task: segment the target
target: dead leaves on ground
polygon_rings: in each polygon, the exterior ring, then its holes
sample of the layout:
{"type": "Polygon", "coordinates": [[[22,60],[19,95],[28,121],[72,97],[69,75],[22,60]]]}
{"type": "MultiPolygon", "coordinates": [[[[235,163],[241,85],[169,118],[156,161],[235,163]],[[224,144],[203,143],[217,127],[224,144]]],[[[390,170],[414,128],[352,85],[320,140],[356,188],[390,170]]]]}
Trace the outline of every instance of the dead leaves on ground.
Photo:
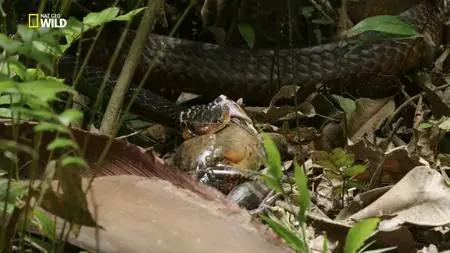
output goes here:
{"type": "MultiPolygon", "coordinates": [[[[48,215],[49,213],[57,216],[55,231],[53,227],[45,229],[46,224],[38,223],[30,227],[32,231],[55,238],[50,232],[65,233],[70,229],[69,242],[92,252],[97,250],[97,239],[102,252],[146,252],[150,249],[155,252],[251,252],[255,250],[259,252],[291,252],[277,241],[270,241],[269,235],[259,222],[255,222],[249,214],[228,200],[215,189],[200,184],[181,172],[167,166],[149,151],[123,140],[113,140],[110,148],[103,162],[99,163],[98,159],[109,140],[108,136],[89,133],[83,130],[73,129],[72,132],[79,146],[86,142],[85,160],[89,163],[89,170],[84,170],[82,174],[77,168],[57,168],[69,173],[65,179],[55,176],[62,171],[47,172],[54,167],[45,165],[51,154],[45,148],[47,143],[55,138],[55,133],[45,132],[42,137],[43,148],[37,152],[41,166],[35,175],[27,174],[29,157],[24,156],[19,161],[24,173],[21,177],[33,181],[31,192],[37,199],[42,198],[41,207],[49,212],[44,217],[41,211],[39,217],[52,221],[55,217],[48,215]],[[64,219],[76,224],[74,228],[64,224],[64,219]],[[72,197],[80,197],[80,201],[67,202],[72,197]],[[89,182],[91,176],[97,176],[91,186],[89,182]],[[70,173],[79,173],[72,176],[73,181],[69,180],[70,173]],[[65,187],[61,186],[65,180],[70,181],[65,187]],[[43,184],[48,187],[41,191],[43,184]],[[53,181],[54,176],[60,180],[53,181]]],[[[25,145],[36,137],[33,131],[34,123],[23,122],[19,126],[25,145]]],[[[0,137],[9,138],[13,125],[0,124],[0,137]]],[[[26,192],[29,181],[22,181],[17,185],[26,192]]],[[[6,183],[0,183],[0,187],[6,187],[6,183]]]]}
{"type": "MultiPolygon", "coordinates": [[[[307,170],[312,203],[308,211],[307,230],[311,245],[323,245],[323,240],[329,240],[329,249],[337,249],[342,246],[343,240],[348,230],[356,221],[370,217],[382,218],[375,241],[378,248],[394,246],[401,252],[412,252],[419,248],[433,248],[434,244],[441,249],[446,245],[438,241],[431,241],[424,235],[424,231],[436,233],[443,238],[448,238],[449,234],[446,224],[450,223],[448,216],[450,203],[449,179],[444,172],[450,167],[450,155],[444,151],[449,145],[450,119],[443,115],[443,105],[449,106],[446,93],[436,94],[440,99],[428,108],[429,101],[419,96],[405,107],[414,108],[415,112],[411,122],[397,120],[401,114],[393,97],[382,99],[361,98],[354,100],[335,95],[331,96],[318,95],[312,99],[296,106],[278,105],[293,98],[287,93],[279,93],[268,108],[246,108],[259,128],[280,133],[290,142],[289,152],[304,164],[307,170]],[[434,113],[435,108],[440,108],[438,113],[434,113]]],[[[113,207],[117,192],[107,190],[112,181],[99,188],[105,194],[100,197],[104,216],[96,223],[91,200],[81,197],[81,179],[77,170],[67,170],[64,175],[52,171],[45,182],[53,175],[59,175],[63,184],[62,191],[50,190],[43,195],[42,207],[52,213],[78,224],[103,227],[104,237],[131,235],[142,229],[140,221],[150,218],[146,215],[134,213],[133,206],[141,206],[140,200],[130,196],[148,194],[137,186],[125,186],[128,179],[111,177],[105,181],[112,180],[119,186],[135,189],[127,193],[127,204],[121,203],[113,207]],[[79,211],[75,216],[65,212],[68,198],[79,196],[75,202],[79,211]],[[116,228],[119,220],[128,222],[130,230],[116,228]],[[116,217],[118,209],[126,213],[116,217]],[[72,193],[66,189],[78,189],[72,193]]],[[[114,140],[103,164],[97,164],[96,160],[108,141],[107,137],[74,130],[74,134],[80,142],[90,137],[86,159],[91,169],[83,175],[130,175],[167,180],[177,187],[171,189],[179,194],[192,194],[204,200],[219,202],[218,210],[233,213],[240,209],[235,206],[230,209],[229,202],[214,190],[201,186],[179,173],[166,167],[148,151],[121,140],[114,140]]],[[[294,199],[298,199],[297,192],[288,178],[287,183],[290,199],[280,198],[270,203],[270,211],[282,220],[298,226],[293,219],[298,210],[294,199]]],[[[122,250],[141,252],[139,246],[150,246],[147,242],[136,242],[137,247],[121,243],[113,246],[122,250]]],[[[169,205],[173,208],[185,202],[171,198],[175,203],[160,202],[161,206],[169,205]]],[[[90,248],[94,242],[82,242],[73,237],[72,242],[90,248]]],[[[82,228],[80,235],[94,233],[92,229],[82,228]]],[[[291,161],[285,161],[286,172],[289,176],[291,161]]],[[[193,219],[192,226],[203,226],[200,220],[193,219]]],[[[239,222],[232,221],[226,225],[240,227],[239,222]]],[[[41,150],[43,165],[48,152],[41,150]]],[[[241,240],[230,235],[223,240],[241,240]]],[[[180,215],[173,212],[168,212],[166,217],[180,215]]],[[[11,129],[2,129],[2,133],[10,133],[11,129]]],[[[32,127],[26,123],[21,126],[26,129],[32,127]]],[[[207,249],[211,245],[206,242],[203,249],[207,249]]],[[[266,248],[277,247],[270,243],[266,248]]],[[[160,223],[162,229],[169,225],[160,223]]],[[[132,235],[128,242],[135,242],[132,235]]],[[[47,143],[53,137],[47,136],[47,143]]],[[[152,214],[149,209],[143,213],[152,214]]],[[[147,184],[157,184],[150,180],[147,184]]],[[[214,225],[205,229],[215,229],[214,225]]],[[[196,208],[205,208],[200,204],[196,208]]],[[[204,238],[208,235],[197,235],[204,238]]]]}
{"type": "MultiPolygon", "coordinates": [[[[300,120],[301,124],[314,124],[321,129],[313,144],[303,141],[302,149],[306,158],[305,165],[309,172],[309,181],[313,204],[309,211],[308,231],[312,234],[311,245],[323,245],[323,232],[327,233],[331,248],[339,248],[338,243],[342,241],[349,227],[357,221],[371,217],[382,217],[376,238],[378,248],[396,246],[398,252],[410,252],[435,246],[442,250],[450,246],[442,241],[428,241],[422,232],[434,230],[441,238],[449,238],[450,234],[448,231],[450,198],[449,178],[445,172],[450,165],[449,152],[449,104],[448,94],[427,83],[428,87],[423,94],[399,102],[398,98],[373,99],[361,98],[354,100],[335,95],[329,96],[327,100],[323,95],[319,94],[309,100],[314,112],[308,120],[300,120]],[[415,115],[404,115],[414,111],[415,115]]],[[[292,219],[298,209],[291,207],[297,203],[290,200],[282,200],[274,212],[282,219],[295,223],[292,219]]],[[[278,122],[275,118],[269,122],[278,122]]],[[[272,111],[269,107],[266,112],[272,111]]],[[[279,97],[289,97],[285,95],[279,97]]]]}

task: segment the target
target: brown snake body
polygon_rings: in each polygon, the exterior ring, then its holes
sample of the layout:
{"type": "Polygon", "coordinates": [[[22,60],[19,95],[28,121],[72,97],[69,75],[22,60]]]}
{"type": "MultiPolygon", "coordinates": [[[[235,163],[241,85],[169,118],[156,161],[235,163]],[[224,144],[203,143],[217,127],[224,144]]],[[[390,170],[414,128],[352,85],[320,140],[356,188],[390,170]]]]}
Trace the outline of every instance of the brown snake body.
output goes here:
{"type": "MultiPolygon", "coordinates": [[[[307,94],[314,89],[316,84],[323,82],[355,91],[362,91],[365,96],[373,96],[375,84],[389,88],[390,84],[384,80],[391,80],[406,71],[423,66],[424,60],[427,56],[427,49],[433,46],[440,46],[443,35],[443,15],[430,0],[425,0],[399,14],[399,18],[408,23],[424,36],[420,37],[369,41],[378,32],[366,32],[341,41],[304,48],[272,50],[268,49],[242,49],[152,34],[148,38],[136,73],[136,77],[142,77],[151,62],[155,59],[157,63],[147,80],[145,87],[151,90],[159,88],[172,88],[179,91],[196,93],[213,98],[223,94],[233,99],[244,98],[244,103],[251,105],[267,105],[282,85],[300,85],[302,93],[307,94]]],[[[142,90],[134,104],[137,114],[168,123],[179,124],[178,119],[181,109],[169,101],[147,90],[142,90]]],[[[99,68],[89,67],[82,73],[87,82],[77,87],[81,92],[94,94],[98,89],[104,74],[99,68]]],[[[61,75],[66,76],[74,69],[73,59],[69,57],[60,61],[61,75]]],[[[130,33],[127,41],[122,48],[125,53],[134,35],[130,33]]],[[[107,90],[112,91],[116,80],[111,76],[107,90]]],[[[92,57],[104,63],[108,61],[101,56],[92,57]]],[[[117,32],[112,35],[117,40],[117,32]]],[[[104,39],[110,42],[114,38],[104,39]]]]}
{"type": "Polygon", "coordinates": [[[239,49],[151,34],[148,38],[142,58],[142,66],[147,66],[156,55],[158,49],[163,51],[157,59],[156,69],[151,73],[149,79],[152,86],[159,85],[182,91],[197,93],[213,97],[223,94],[234,99],[243,97],[245,102],[251,104],[266,104],[282,85],[295,84],[306,89],[320,82],[324,82],[362,77],[392,77],[410,69],[420,67],[425,55],[427,44],[440,45],[443,31],[443,23],[436,7],[427,0],[401,13],[399,17],[411,25],[425,37],[397,39],[388,39],[366,43],[361,46],[355,47],[360,42],[376,34],[376,32],[366,32],[351,38],[337,42],[305,48],[283,49],[277,51],[265,49],[239,49]]]}

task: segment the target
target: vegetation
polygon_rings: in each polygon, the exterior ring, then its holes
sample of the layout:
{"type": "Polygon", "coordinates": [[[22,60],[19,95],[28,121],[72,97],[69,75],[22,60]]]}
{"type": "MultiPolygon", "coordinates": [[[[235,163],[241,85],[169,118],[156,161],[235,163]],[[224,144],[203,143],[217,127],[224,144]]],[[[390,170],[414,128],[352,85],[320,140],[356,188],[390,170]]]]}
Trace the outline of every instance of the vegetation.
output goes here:
{"type": "MultiPolygon", "coordinates": [[[[73,83],[67,84],[55,74],[56,60],[78,41],[83,39],[83,34],[96,29],[101,31],[103,25],[112,22],[123,22],[128,29],[136,16],[142,17],[138,28],[142,36],[137,36],[133,43],[134,52],[130,53],[124,65],[128,68],[119,78],[117,88],[100,124],[100,133],[115,137],[123,128],[135,96],[122,107],[123,91],[127,90],[145,38],[145,31],[149,32],[155,25],[164,1],[152,1],[146,6],[132,9],[125,13],[117,7],[111,7],[98,12],[91,12],[81,20],[70,17],[65,28],[53,29],[33,29],[18,23],[15,32],[7,31],[7,24],[2,25],[3,31],[0,35],[0,47],[3,51],[0,57],[0,117],[4,119],[0,123],[0,208],[1,216],[0,247],[3,252],[25,252],[29,249],[38,252],[66,252],[65,243],[71,234],[78,234],[81,226],[100,227],[95,213],[89,211],[86,196],[87,189],[82,188],[82,174],[92,166],[84,157],[86,147],[80,144],[71,129],[76,124],[85,119],[85,114],[72,103],[77,95],[76,86],[86,62],[79,62],[79,69],[74,70],[73,83]],[[63,226],[65,233],[57,234],[57,222],[44,209],[67,220],[63,226]],[[30,140],[24,136],[24,122],[33,126],[34,138],[30,140]],[[42,161],[41,151],[43,147],[49,154],[41,174],[42,161]],[[51,141],[47,142],[43,139],[44,133],[53,133],[51,141]],[[2,129],[12,129],[11,133],[1,133],[2,129]],[[57,186],[51,184],[55,177],[59,182],[57,186]],[[12,128],[1,128],[5,124],[12,128]]],[[[271,206],[257,212],[265,223],[292,248],[299,252],[312,252],[307,230],[308,213],[311,209],[312,169],[304,164],[300,157],[295,157],[290,168],[285,168],[279,151],[268,135],[263,135],[267,169],[260,177],[267,187],[287,202],[288,207],[271,206]]],[[[243,40],[248,47],[271,46],[278,43],[292,45],[292,19],[299,20],[297,15],[293,16],[293,10],[298,11],[309,27],[317,27],[319,22],[333,24],[333,18],[310,5],[291,6],[292,1],[286,1],[286,6],[274,7],[266,13],[262,11],[253,21],[242,13],[232,18],[229,24],[218,19],[212,22],[207,14],[201,17],[209,29],[218,44],[232,44],[243,40]],[[264,31],[262,20],[273,13],[277,14],[277,29],[271,29],[282,34],[279,41],[274,40],[275,35],[264,31]]],[[[362,192],[373,187],[374,181],[367,182],[368,158],[361,162],[346,144],[326,150],[315,150],[311,156],[315,164],[321,167],[321,175],[329,182],[338,182],[338,186],[333,187],[332,195],[340,200],[340,207],[346,207],[356,191],[362,192]]],[[[320,102],[334,112],[328,115],[312,112],[318,118],[339,118],[347,124],[345,140],[350,139],[361,145],[362,136],[377,131],[385,120],[391,124],[398,111],[394,113],[392,100],[350,99],[334,95],[322,98],[320,102]]],[[[372,44],[375,40],[421,37],[419,33],[393,16],[380,16],[364,20],[350,31],[358,34],[368,30],[381,32],[380,36],[363,42],[372,44]]],[[[449,121],[446,117],[427,120],[423,117],[415,122],[414,132],[416,140],[430,146],[415,147],[418,157],[425,157],[435,163],[442,154],[426,138],[432,129],[437,132],[436,143],[448,143],[449,121]]],[[[375,241],[367,242],[380,231],[377,227],[382,218],[362,219],[348,230],[343,248],[344,253],[363,252],[386,252],[394,248],[367,250],[375,241]]],[[[381,168],[391,161],[399,162],[378,149],[388,152],[394,133],[394,128],[372,154],[383,157],[376,164],[381,168]]],[[[172,12],[177,18],[170,35],[174,35],[197,3],[192,0],[185,10],[172,12]]],[[[441,87],[426,91],[403,102],[405,107],[416,99],[421,106],[423,95],[446,87],[441,87]]],[[[324,233],[322,252],[329,252],[329,241],[324,233]]],[[[98,111],[103,97],[99,96],[93,103],[94,111],[98,111]]],[[[110,139],[98,161],[103,160],[114,138],[110,139]]],[[[86,125],[94,124],[97,114],[92,113],[86,125]]],[[[269,4],[262,1],[254,8],[261,8],[269,4]]],[[[146,80],[142,80],[135,94],[139,92],[146,80]]],[[[409,156],[407,162],[417,164],[409,156]]],[[[147,70],[152,71],[155,61],[147,70]]],[[[420,114],[424,109],[417,107],[420,114]]],[[[61,6],[67,6],[63,0],[61,6]]],[[[297,106],[294,111],[297,118],[297,106]]]]}

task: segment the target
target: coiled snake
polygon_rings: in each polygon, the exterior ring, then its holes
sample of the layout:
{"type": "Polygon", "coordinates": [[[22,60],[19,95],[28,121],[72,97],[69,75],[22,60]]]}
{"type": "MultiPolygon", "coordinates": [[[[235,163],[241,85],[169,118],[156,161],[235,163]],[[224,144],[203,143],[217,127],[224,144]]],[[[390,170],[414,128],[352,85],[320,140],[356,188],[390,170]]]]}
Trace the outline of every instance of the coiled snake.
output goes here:
{"type": "MultiPolygon", "coordinates": [[[[148,37],[137,73],[144,73],[149,63],[156,55],[157,50],[163,50],[157,59],[156,68],[150,73],[148,87],[153,89],[158,85],[180,91],[197,93],[211,97],[216,97],[222,94],[234,99],[243,97],[246,104],[267,104],[281,85],[297,84],[306,90],[321,82],[331,82],[363,77],[367,79],[388,78],[421,66],[429,44],[440,45],[443,34],[442,16],[435,5],[428,1],[424,1],[399,14],[400,18],[410,24],[419,32],[423,33],[424,37],[379,40],[372,43],[357,44],[373,35],[377,32],[366,32],[351,38],[336,42],[306,48],[282,49],[277,51],[265,49],[239,49],[152,34],[148,37]],[[277,71],[272,71],[273,57],[277,57],[277,71]]],[[[179,115],[182,109],[170,102],[148,91],[142,91],[134,106],[138,114],[150,117],[156,115],[159,120],[171,125],[179,123],[179,115]]],[[[103,72],[99,69],[89,66],[82,75],[89,80],[79,88],[82,93],[91,93],[99,87],[103,72]]],[[[69,57],[62,57],[59,67],[61,74],[66,76],[73,67],[73,59],[69,57]]],[[[111,90],[115,81],[111,79],[108,84],[111,90]]],[[[368,87],[358,87],[366,91],[368,87]]],[[[123,50],[127,50],[126,45],[123,50]]]]}

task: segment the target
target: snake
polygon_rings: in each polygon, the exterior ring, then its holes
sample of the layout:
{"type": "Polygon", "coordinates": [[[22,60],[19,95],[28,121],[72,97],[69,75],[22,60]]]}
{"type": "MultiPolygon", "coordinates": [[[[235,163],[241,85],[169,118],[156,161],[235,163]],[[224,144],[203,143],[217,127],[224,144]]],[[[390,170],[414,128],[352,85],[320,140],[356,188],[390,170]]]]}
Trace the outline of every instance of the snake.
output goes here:
{"type": "MultiPolygon", "coordinates": [[[[310,47],[273,50],[269,49],[250,49],[229,47],[154,34],[150,34],[146,40],[136,73],[138,77],[143,75],[152,61],[156,61],[155,67],[149,76],[145,88],[140,91],[132,107],[133,113],[182,129],[184,138],[213,133],[222,130],[234,116],[251,124],[251,120],[233,100],[243,98],[246,104],[267,104],[282,86],[295,84],[301,87],[302,91],[309,93],[319,83],[329,83],[339,88],[343,83],[346,89],[360,90],[372,93],[376,83],[382,83],[409,70],[420,68],[426,60],[429,47],[441,46],[443,34],[444,18],[448,15],[430,1],[422,1],[396,16],[424,36],[404,37],[393,39],[380,39],[379,32],[367,31],[339,41],[310,47]],[[217,98],[209,104],[191,107],[182,107],[151,91],[159,86],[183,92],[190,92],[217,98]],[[363,78],[367,79],[365,85],[349,86],[351,82],[363,78]],[[276,71],[274,71],[274,59],[276,59],[276,71]]],[[[95,97],[105,73],[102,68],[89,65],[82,73],[82,84],[78,85],[79,92],[95,97]]],[[[75,58],[66,54],[58,62],[59,75],[67,77],[73,73],[75,58]]],[[[118,78],[111,74],[106,83],[106,92],[110,94],[118,78]]],[[[121,56],[126,56],[134,34],[131,32],[122,49],[121,56]]],[[[136,87],[133,83],[127,94],[128,100],[136,87]]],[[[106,38],[107,42],[115,38],[106,38]]]]}
{"type": "Polygon", "coordinates": [[[233,99],[242,98],[246,104],[268,104],[281,86],[297,84],[304,90],[310,89],[319,83],[343,80],[348,85],[345,81],[354,78],[358,79],[362,77],[393,77],[412,69],[420,67],[430,42],[436,45],[440,45],[443,31],[443,23],[436,7],[428,1],[424,1],[401,13],[398,17],[410,25],[420,33],[427,34],[423,37],[396,39],[384,39],[368,43],[360,43],[370,40],[380,33],[370,31],[336,42],[304,48],[282,49],[278,50],[264,49],[240,49],[205,43],[201,43],[153,34],[148,37],[141,60],[143,66],[147,65],[155,58],[158,48],[164,52],[157,58],[157,66],[148,78],[156,80],[167,87],[187,92],[191,92],[214,97],[222,93],[233,99]],[[277,65],[275,70],[272,68],[275,58],[277,65]]]}
{"type": "MultiPolygon", "coordinates": [[[[242,97],[246,104],[268,104],[281,86],[296,84],[304,91],[314,89],[317,83],[343,83],[348,89],[351,84],[348,80],[364,78],[368,80],[364,86],[356,82],[356,86],[349,89],[373,92],[371,80],[388,79],[410,70],[423,67],[430,46],[438,46],[442,44],[443,30],[443,13],[430,1],[423,1],[397,15],[402,20],[425,36],[406,37],[402,38],[370,40],[377,36],[380,32],[368,31],[340,41],[303,48],[281,49],[277,50],[236,48],[154,34],[150,34],[145,42],[145,46],[136,72],[136,76],[142,76],[151,62],[156,60],[156,66],[150,74],[144,88],[149,88],[141,91],[133,107],[137,114],[150,118],[156,118],[169,125],[180,124],[180,116],[184,109],[150,91],[158,87],[171,88],[178,91],[197,93],[211,98],[224,95],[234,100],[242,97]],[[272,68],[275,57],[277,60],[276,71],[272,68]],[[368,40],[371,43],[361,43],[368,40]]],[[[95,93],[104,74],[100,68],[89,66],[82,74],[87,81],[78,87],[82,93],[95,93]]],[[[60,74],[67,76],[73,68],[73,59],[64,56],[59,64],[60,74]]],[[[115,78],[110,78],[107,83],[107,90],[114,88],[115,78]]],[[[126,53],[132,43],[125,43],[122,49],[126,53]]],[[[224,122],[225,116],[219,119],[224,122]]],[[[131,32],[129,38],[134,36],[131,32]]]]}
{"type": "MultiPolygon", "coordinates": [[[[187,106],[178,105],[171,101],[146,89],[142,89],[138,93],[131,109],[136,114],[149,119],[156,119],[157,122],[173,128],[180,131],[185,140],[200,135],[215,133],[221,130],[225,127],[232,121],[238,120],[252,131],[252,121],[237,103],[223,95],[219,96],[210,103],[186,107],[187,106]]],[[[83,71],[81,78],[81,84],[77,86],[77,90],[93,99],[96,99],[105,74],[104,69],[93,66],[88,66],[83,71]]],[[[71,78],[77,59],[72,55],[63,55],[58,62],[58,74],[66,79],[67,83],[72,83],[71,78]]],[[[112,93],[118,77],[112,74],[106,80],[104,94],[110,95],[112,93]]],[[[137,85],[131,83],[131,87],[126,92],[126,100],[130,100],[137,89],[137,85]]]]}

